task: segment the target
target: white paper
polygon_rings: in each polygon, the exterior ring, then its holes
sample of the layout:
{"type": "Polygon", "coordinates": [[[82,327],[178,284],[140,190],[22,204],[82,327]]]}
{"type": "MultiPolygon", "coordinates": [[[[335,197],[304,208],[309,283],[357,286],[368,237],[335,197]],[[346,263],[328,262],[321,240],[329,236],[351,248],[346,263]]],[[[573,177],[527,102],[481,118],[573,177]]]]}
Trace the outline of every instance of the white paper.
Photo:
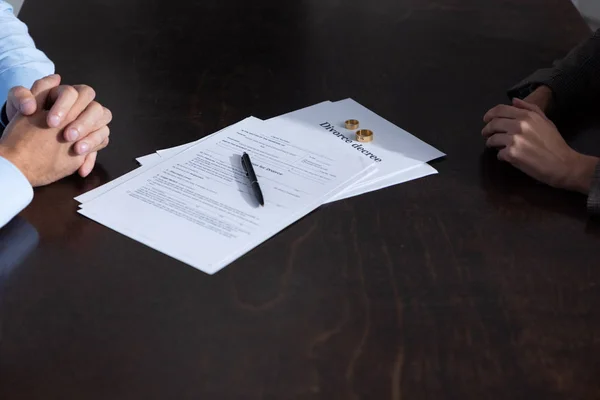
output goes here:
{"type": "MultiPolygon", "coordinates": [[[[365,186],[361,186],[359,182],[335,196],[329,199],[326,203],[331,203],[336,201],[345,199],[364,194],[365,193],[378,190],[427,176],[438,173],[437,170],[432,167],[428,164],[422,164],[397,174],[389,178],[382,179],[365,186]]],[[[377,170],[373,173],[376,174],[377,170]]]]}
{"type": "Polygon", "coordinates": [[[443,156],[443,153],[393,124],[351,99],[346,99],[341,101],[330,103],[325,102],[273,118],[266,121],[268,123],[275,121],[286,121],[292,123],[299,123],[310,128],[317,128],[325,135],[334,136],[343,143],[361,153],[363,157],[376,160],[378,172],[360,184],[365,187],[380,180],[391,177],[404,171],[443,156]],[[358,143],[355,138],[355,131],[346,130],[344,122],[349,119],[359,119],[361,129],[371,129],[374,133],[374,140],[369,143],[358,143]]]}
{"type": "Polygon", "coordinates": [[[216,134],[214,133],[196,141],[166,149],[159,150],[155,153],[150,154],[136,158],[137,162],[142,166],[116,179],[89,191],[73,199],[81,203],[85,203],[90,201],[116,187],[126,182],[130,179],[136,176],[153,166],[182,152],[205,139],[216,134]]]}
{"type": "Polygon", "coordinates": [[[166,149],[157,150],[156,154],[163,158],[169,158],[181,152],[186,150],[196,144],[212,136],[217,134],[218,132],[212,134],[195,141],[181,145],[166,149]]]}
{"type": "MultiPolygon", "coordinates": [[[[396,145],[404,147],[406,152],[417,157],[416,163],[409,161],[409,165],[405,168],[400,164],[387,163],[393,171],[386,175],[384,170],[378,165],[378,171],[374,171],[367,177],[359,181],[327,202],[331,202],[377,190],[437,173],[435,169],[423,163],[442,156],[444,154],[387,121],[350,99],[334,102],[327,101],[311,106],[268,120],[273,121],[279,118],[298,119],[321,129],[320,118],[332,117],[337,120],[340,129],[333,128],[340,132],[344,132],[352,139],[352,132],[343,129],[343,121],[350,118],[357,119],[361,122],[361,127],[368,127],[376,132],[375,144],[380,141],[380,134],[384,132],[384,140],[388,136],[396,145]]],[[[166,149],[159,150],[155,153],[137,158],[138,162],[144,166],[153,165],[180,153],[218,133],[218,132],[192,142],[166,149]]],[[[137,169],[100,187],[74,198],[81,203],[88,202],[102,194],[144,171],[143,169],[137,169]]],[[[331,134],[331,130],[322,132],[331,134]]],[[[395,153],[393,159],[399,158],[395,153]]]]}
{"type": "MultiPolygon", "coordinates": [[[[422,164],[398,173],[390,177],[382,179],[367,185],[361,185],[361,182],[368,179],[378,172],[374,170],[368,175],[337,195],[326,201],[329,203],[349,198],[396,185],[421,178],[438,173],[439,172],[428,164],[422,164]]],[[[140,173],[140,169],[137,169],[116,180],[110,182],[98,188],[92,190],[76,198],[76,200],[82,203],[89,201],[119,184],[124,182],[140,173]]],[[[155,153],[137,159],[144,159],[144,166],[153,165],[164,160],[159,154],[155,153]]],[[[174,154],[170,154],[169,149],[165,149],[163,154],[167,155],[170,159],[174,154]]],[[[187,145],[179,146],[189,148],[193,143],[187,145]]]]}
{"type": "Polygon", "coordinates": [[[84,204],[80,213],[123,234],[210,274],[214,273],[290,224],[321,205],[324,201],[340,192],[374,168],[374,164],[344,146],[336,146],[335,138],[312,140],[312,136],[319,137],[321,133],[285,123],[267,125],[255,118],[249,118],[154,166],[139,168],[133,178],[84,204]],[[239,161],[243,151],[250,153],[265,199],[265,207],[257,206],[239,161]]]}
{"type": "MultiPolygon", "coordinates": [[[[156,164],[147,164],[142,166],[103,185],[89,191],[79,196],[74,198],[74,199],[80,203],[87,203],[104,194],[116,187],[126,182],[132,178],[153,167],[156,164]]],[[[158,162],[161,161],[159,156],[158,162]]]]}
{"type": "Polygon", "coordinates": [[[136,160],[141,166],[146,165],[153,164],[161,161],[161,156],[157,153],[154,153],[147,155],[136,158],[136,160]]]}

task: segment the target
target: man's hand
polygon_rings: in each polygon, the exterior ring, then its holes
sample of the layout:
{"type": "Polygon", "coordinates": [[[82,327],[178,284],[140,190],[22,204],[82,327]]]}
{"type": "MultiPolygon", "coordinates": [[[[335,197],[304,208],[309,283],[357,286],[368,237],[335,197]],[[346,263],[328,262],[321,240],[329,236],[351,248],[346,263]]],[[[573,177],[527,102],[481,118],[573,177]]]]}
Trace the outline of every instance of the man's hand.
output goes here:
{"type": "MultiPolygon", "coordinates": [[[[83,166],[87,156],[78,154],[74,151],[75,144],[64,139],[64,128],[78,117],[89,105],[90,99],[81,97],[77,99],[68,112],[61,126],[49,128],[47,124],[48,112],[43,109],[52,88],[51,82],[41,80],[34,83],[33,92],[38,93],[35,97],[37,111],[32,116],[24,116],[18,113],[6,128],[0,142],[0,155],[15,165],[25,176],[33,187],[46,185],[72,174],[83,166]]],[[[99,150],[106,144],[102,144],[91,149],[92,153],[99,150]]]]}
{"type": "Polygon", "coordinates": [[[47,128],[46,122],[47,112],[43,111],[38,111],[31,116],[25,116],[19,115],[14,118],[6,129],[4,134],[0,140],[0,155],[15,165],[24,175],[33,187],[46,185],[63,178],[77,171],[83,164],[85,156],[75,154],[72,148],[73,144],[64,140],[62,130],[58,128],[47,128]]]}
{"type": "Polygon", "coordinates": [[[75,154],[86,155],[85,163],[79,168],[79,174],[83,177],[87,176],[93,169],[98,152],[92,150],[99,147],[106,147],[110,131],[107,125],[113,119],[110,111],[94,101],[95,93],[91,87],[84,85],[68,86],[60,84],[61,79],[59,75],[52,75],[35,82],[31,91],[23,87],[13,87],[9,93],[6,108],[8,118],[10,122],[19,112],[23,115],[31,115],[37,111],[38,105],[35,96],[50,87],[46,102],[42,104],[43,109],[49,110],[46,117],[46,122],[48,126],[53,128],[64,127],[64,139],[69,142],[77,142],[74,147],[75,154]],[[65,122],[72,113],[72,109],[77,102],[83,102],[87,104],[83,111],[65,128],[65,122]]]}
{"type": "Polygon", "coordinates": [[[486,146],[495,148],[499,148],[498,159],[508,162],[532,177],[551,186],[580,192],[588,194],[595,169],[600,159],[578,153],[568,146],[553,123],[547,118],[542,110],[537,106],[515,98],[512,106],[500,105],[493,108],[485,114],[483,121],[487,124],[482,131],[482,135],[487,139],[486,146]]]}

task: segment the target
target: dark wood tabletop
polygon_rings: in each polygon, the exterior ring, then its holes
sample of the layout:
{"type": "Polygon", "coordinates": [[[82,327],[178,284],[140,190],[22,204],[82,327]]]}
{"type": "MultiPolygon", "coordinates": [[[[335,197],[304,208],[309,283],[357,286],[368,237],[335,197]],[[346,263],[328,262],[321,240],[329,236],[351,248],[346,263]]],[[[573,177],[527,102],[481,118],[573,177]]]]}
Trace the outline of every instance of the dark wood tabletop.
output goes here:
{"type": "MultiPolygon", "coordinates": [[[[591,33],[569,0],[172,0],[27,0],[21,13],[39,47],[46,51],[67,83],[87,83],[97,90],[99,100],[113,111],[111,145],[99,156],[99,165],[90,179],[70,178],[36,191],[34,202],[0,234],[0,399],[31,399],[600,399],[600,224],[586,215],[585,197],[544,187],[496,160],[481,141],[482,115],[493,105],[507,101],[506,89],[539,67],[547,66],[591,33]],[[205,274],[77,214],[76,196],[136,168],[135,157],[200,138],[248,116],[267,118],[319,102],[351,97],[448,154],[447,158],[434,164],[440,174],[321,207],[215,275],[205,274]]],[[[600,131],[593,119],[575,118],[562,129],[577,148],[600,155],[600,131]]]]}

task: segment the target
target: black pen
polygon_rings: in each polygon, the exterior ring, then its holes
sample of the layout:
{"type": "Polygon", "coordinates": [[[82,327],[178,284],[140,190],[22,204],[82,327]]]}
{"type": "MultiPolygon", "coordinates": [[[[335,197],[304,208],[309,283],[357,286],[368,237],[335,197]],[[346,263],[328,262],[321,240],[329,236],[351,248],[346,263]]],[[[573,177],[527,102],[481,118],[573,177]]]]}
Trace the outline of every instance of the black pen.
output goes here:
{"type": "Polygon", "coordinates": [[[241,158],[241,162],[243,167],[246,172],[246,176],[249,178],[255,196],[258,202],[262,206],[264,206],[264,200],[263,195],[258,182],[252,163],[248,154],[244,152],[241,158]]]}

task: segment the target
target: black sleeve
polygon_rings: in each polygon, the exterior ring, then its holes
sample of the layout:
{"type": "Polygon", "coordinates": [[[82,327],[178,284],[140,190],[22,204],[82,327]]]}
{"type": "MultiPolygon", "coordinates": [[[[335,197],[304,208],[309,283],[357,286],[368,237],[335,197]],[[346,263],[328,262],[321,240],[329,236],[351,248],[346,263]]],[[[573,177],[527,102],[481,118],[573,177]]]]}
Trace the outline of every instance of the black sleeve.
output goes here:
{"type": "Polygon", "coordinates": [[[576,47],[563,59],[555,62],[553,66],[549,68],[540,69],[510,89],[508,93],[510,98],[516,97],[521,98],[525,97],[538,87],[542,85],[548,86],[553,91],[553,113],[562,113],[594,100],[600,98],[600,28],[594,35],[576,47]]]}

